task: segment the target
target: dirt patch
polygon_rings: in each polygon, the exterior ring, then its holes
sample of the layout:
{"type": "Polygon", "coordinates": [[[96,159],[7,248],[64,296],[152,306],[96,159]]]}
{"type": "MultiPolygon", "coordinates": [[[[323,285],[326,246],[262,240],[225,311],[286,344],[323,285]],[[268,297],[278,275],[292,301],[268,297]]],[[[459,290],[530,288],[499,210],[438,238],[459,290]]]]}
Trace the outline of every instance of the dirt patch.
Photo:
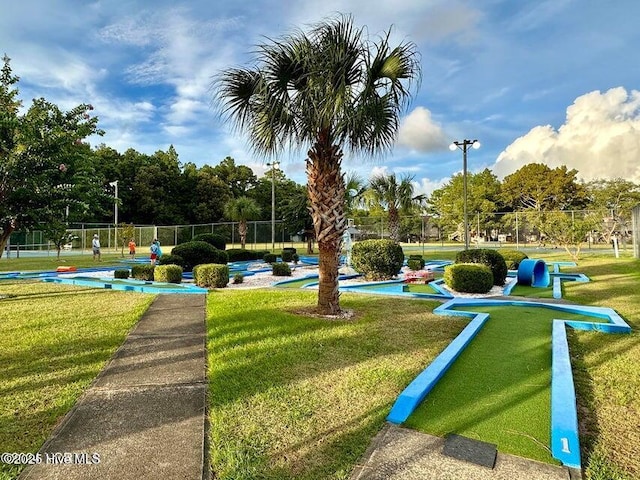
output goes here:
{"type": "Polygon", "coordinates": [[[358,319],[359,315],[355,311],[351,310],[343,309],[339,314],[335,315],[325,315],[320,313],[317,307],[310,307],[301,309],[291,310],[290,313],[303,316],[322,319],[331,320],[350,320],[354,321],[358,319]]]}

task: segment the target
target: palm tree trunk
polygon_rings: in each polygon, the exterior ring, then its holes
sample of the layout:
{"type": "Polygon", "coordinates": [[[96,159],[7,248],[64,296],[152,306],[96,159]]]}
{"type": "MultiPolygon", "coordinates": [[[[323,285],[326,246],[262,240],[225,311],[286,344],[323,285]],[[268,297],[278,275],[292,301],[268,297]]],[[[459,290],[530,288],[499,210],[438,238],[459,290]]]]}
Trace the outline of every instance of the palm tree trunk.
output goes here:
{"type": "Polygon", "coordinates": [[[400,232],[399,217],[398,210],[394,207],[390,205],[388,214],[390,235],[391,240],[395,241],[395,242],[399,243],[400,239],[400,232]]]}
{"type": "Polygon", "coordinates": [[[319,250],[319,277],[318,312],[323,315],[336,315],[340,313],[338,285],[338,277],[339,259],[342,236],[345,229],[344,201],[345,189],[344,179],[341,173],[341,163],[342,153],[339,147],[331,144],[326,134],[318,140],[309,151],[307,162],[308,192],[310,200],[310,209],[319,250]]]}
{"type": "Polygon", "coordinates": [[[241,243],[241,248],[244,249],[246,244],[247,228],[247,222],[245,221],[240,221],[239,224],[238,229],[240,237],[241,243]]]}

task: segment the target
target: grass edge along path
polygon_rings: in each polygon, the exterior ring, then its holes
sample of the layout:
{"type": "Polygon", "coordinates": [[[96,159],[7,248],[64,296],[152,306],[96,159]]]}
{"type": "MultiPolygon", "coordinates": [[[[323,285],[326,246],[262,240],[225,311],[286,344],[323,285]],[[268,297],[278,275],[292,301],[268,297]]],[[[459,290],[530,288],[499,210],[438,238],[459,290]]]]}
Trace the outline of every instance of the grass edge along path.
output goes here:
{"type": "MultiPolygon", "coordinates": [[[[146,310],[154,297],[127,292],[116,292],[21,280],[16,282],[0,281],[0,294],[8,297],[0,299],[0,363],[3,367],[0,371],[0,452],[37,452],[60,419],[68,412],[91,383],[146,310]]],[[[0,464],[0,480],[15,479],[22,467],[0,464]]]]}
{"type": "Polygon", "coordinates": [[[348,294],[341,296],[341,307],[357,311],[358,317],[352,320],[325,320],[292,313],[314,305],[317,293],[297,290],[213,291],[208,298],[208,338],[211,466],[216,479],[346,479],[372,439],[382,426],[392,404],[400,392],[464,327],[466,320],[440,317],[431,313],[437,302],[423,301],[399,301],[395,299],[348,294]]]}

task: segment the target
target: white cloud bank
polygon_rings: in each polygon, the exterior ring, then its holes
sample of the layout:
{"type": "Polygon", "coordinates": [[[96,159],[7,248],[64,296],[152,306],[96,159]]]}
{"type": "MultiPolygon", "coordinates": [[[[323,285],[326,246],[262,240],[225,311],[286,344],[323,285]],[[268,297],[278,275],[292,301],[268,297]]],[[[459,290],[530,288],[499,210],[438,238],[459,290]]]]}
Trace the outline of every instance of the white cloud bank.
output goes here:
{"type": "Polygon", "coordinates": [[[417,107],[407,116],[402,121],[399,129],[398,138],[398,144],[420,152],[428,152],[441,150],[447,146],[448,142],[442,128],[437,122],[432,119],[431,113],[426,107],[417,107]]]}
{"type": "Polygon", "coordinates": [[[594,91],[578,97],[566,112],[566,122],[556,131],[550,125],[534,127],[525,135],[517,139],[500,154],[493,168],[494,173],[501,178],[516,171],[527,163],[543,163],[552,168],[562,165],[578,170],[580,177],[587,181],[599,178],[623,178],[640,183],[640,91],[634,90],[628,93],[624,87],[617,87],[604,92],[594,91]]]}

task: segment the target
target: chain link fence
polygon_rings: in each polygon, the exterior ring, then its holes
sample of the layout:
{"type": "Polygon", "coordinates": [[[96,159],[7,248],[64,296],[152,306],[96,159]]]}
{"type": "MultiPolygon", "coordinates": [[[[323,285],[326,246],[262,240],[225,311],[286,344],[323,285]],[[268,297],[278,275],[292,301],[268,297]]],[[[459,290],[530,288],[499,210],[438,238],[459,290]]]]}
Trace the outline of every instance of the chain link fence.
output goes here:
{"type": "MultiPolygon", "coordinates": [[[[555,247],[564,241],[583,242],[590,248],[609,247],[615,238],[623,248],[633,243],[634,230],[632,216],[623,216],[611,211],[579,210],[536,212],[531,211],[515,212],[468,213],[469,243],[473,246],[485,246],[494,245],[515,247],[555,247]]],[[[465,244],[464,222],[461,215],[443,214],[434,213],[429,215],[400,217],[400,242],[412,243],[465,244]]],[[[388,216],[356,216],[347,220],[355,239],[390,238],[388,216]]],[[[640,214],[635,225],[640,224],[640,214]]]]}
{"type": "MultiPolygon", "coordinates": [[[[208,233],[220,234],[226,238],[229,248],[240,247],[241,241],[238,221],[208,224],[160,226],[146,225],[137,225],[133,227],[133,238],[141,252],[151,244],[154,239],[158,239],[163,247],[171,247],[189,241],[199,234],[208,233]]],[[[103,251],[116,251],[127,250],[130,237],[124,238],[122,224],[116,227],[112,224],[86,224],[71,225],[67,232],[73,239],[62,247],[62,254],[85,252],[91,250],[93,236],[97,234],[103,251]]],[[[282,220],[276,220],[274,224],[270,221],[251,221],[247,223],[246,248],[256,250],[278,250],[302,240],[297,233],[290,231],[282,220]],[[272,230],[274,237],[272,246],[272,230]]],[[[11,236],[4,254],[10,256],[16,256],[28,254],[52,254],[56,252],[55,244],[47,240],[43,232],[38,231],[14,232],[11,236]]]]}

